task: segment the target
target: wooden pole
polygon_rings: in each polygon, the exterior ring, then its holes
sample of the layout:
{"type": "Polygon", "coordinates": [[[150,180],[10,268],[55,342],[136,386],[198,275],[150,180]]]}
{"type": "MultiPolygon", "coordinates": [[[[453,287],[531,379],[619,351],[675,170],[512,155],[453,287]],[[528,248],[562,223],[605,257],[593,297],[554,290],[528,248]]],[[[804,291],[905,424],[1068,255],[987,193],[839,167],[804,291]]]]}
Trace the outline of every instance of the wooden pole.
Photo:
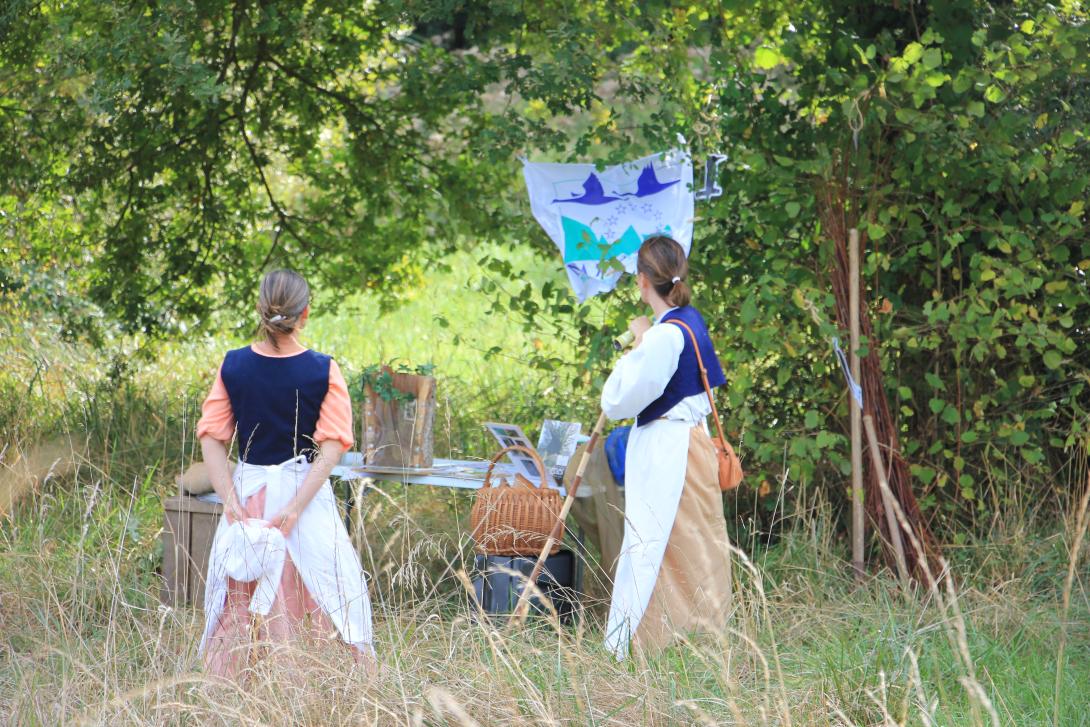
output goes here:
{"type": "MultiPolygon", "coordinates": [[[[852,508],[852,566],[858,579],[862,579],[865,574],[864,552],[865,532],[862,441],[862,409],[856,404],[853,394],[849,392],[852,482],[851,492],[852,508]]],[[[857,383],[861,381],[861,364],[858,352],[860,344],[860,263],[859,232],[853,227],[849,232],[849,320],[850,338],[849,367],[852,378],[857,383]]]]}
{"type": "Polygon", "coordinates": [[[577,491],[581,483],[592,452],[596,446],[607,421],[606,413],[602,411],[593,429],[589,440],[580,460],[576,475],[568,491],[560,513],[539,556],[531,573],[522,589],[519,600],[513,613],[511,623],[514,627],[521,625],[529,611],[529,598],[532,585],[536,583],[545,562],[554,545],[560,536],[560,532],[571,508],[577,491]]]}
{"type": "Polygon", "coordinates": [[[877,477],[887,524],[894,552],[897,569],[903,586],[907,588],[910,578],[906,560],[902,536],[893,506],[894,498],[890,489],[885,469],[879,451],[879,444],[873,419],[870,415],[863,415],[862,420],[867,436],[873,466],[877,477]]]}
{"type": "Polygon", "coordinates": [[[1068,627],[1067,627],[1071,593],[1083,540],[1087,530],[1087,511],[1090,504],[1090,476],[1088,476],[1087,487],[1082,497],[1075,523],[1075,537],[1070,550],[1068,568],[1063,591],[1058,652],[1057,656],[1054,692],[1053,726],[1058,726],[1061,707],[1062,685],[1064,673],[1064,656],[1068,627]]]}

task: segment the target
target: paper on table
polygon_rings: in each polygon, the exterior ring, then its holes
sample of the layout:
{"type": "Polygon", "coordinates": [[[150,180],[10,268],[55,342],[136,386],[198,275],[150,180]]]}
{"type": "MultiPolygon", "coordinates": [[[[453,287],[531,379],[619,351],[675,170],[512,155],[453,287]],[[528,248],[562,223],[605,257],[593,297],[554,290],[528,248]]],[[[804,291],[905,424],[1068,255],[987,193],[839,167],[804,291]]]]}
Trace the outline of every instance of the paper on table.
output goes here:
{"type": "Polygon", "coordinates": [[[544,419],[538,443],[537,450],[544,463],[555,478],[561,479],[579,441],[582,424],[575,422],[568,422],[549,419],[544,419]]]}

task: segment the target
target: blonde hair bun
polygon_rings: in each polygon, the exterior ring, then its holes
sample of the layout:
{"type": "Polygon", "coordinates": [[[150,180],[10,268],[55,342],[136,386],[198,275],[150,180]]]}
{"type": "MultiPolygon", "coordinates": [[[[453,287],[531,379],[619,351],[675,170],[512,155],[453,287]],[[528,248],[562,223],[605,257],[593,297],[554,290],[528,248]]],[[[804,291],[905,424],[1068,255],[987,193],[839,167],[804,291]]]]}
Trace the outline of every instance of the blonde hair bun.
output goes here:
{"type": "Polygon", "coordinates": [[[258,305],[258,311],[260,318],[260,326],[268,342],[277,350],[280,337],[294,333],[298,326],[300,318],[309,304],[310,292],[306,280],[297,272],[285,268],[268,272],[261,281],[258,305]]]}

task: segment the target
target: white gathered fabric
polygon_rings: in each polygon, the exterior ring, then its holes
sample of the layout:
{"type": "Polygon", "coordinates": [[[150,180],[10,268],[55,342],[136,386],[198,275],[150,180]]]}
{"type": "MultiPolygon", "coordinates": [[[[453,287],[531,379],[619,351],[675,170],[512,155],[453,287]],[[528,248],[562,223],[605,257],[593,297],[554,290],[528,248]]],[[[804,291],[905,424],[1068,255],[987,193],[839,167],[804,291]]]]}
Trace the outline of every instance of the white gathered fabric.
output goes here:
{"type": "MultiPolygon", "coordinates": [[[[623,541],[617,564],[606,631],[606,647],[620,660],[629,654],[630,641],[645,613],[660,570],[667,543],[675,520],[685,480],[691,427],[705,424],[710,408],[706,394],[702,392],[682,400],[659,419],[631,430],[627,446],[625,466],[625,524],[623,541]]],[[[613,420],[633,418],[660,396],[676,371],[684,344],[683,333],[679,326],[656,323],[643,336],[641,344],[620,359],[606,382],[601,399],[602,410],[613,420]]]]}
{"type": "Polygon", "coordinates": [[[223,537],[215,541],[216,554],[211,557],[217,562],[222,562],[226,573],[229,577],[240,582],[257,582],[249,606],[249,612],[267,616],[275,599],[284,567],[286,548],[285,540],[280,530],[272,527],[266,520],[248,519],[228,526],[223,537]]]}
{"type": "MultiPolygon", "coordinates": [[[[339,513],[331,486],[328,479],[317,492],[285,540],[287,550],[307,590],[337,629],[342,639],[365,653],[373,654],[372,611],[362,566],[339,513]]],[[[310,467],[305,457],[300,456],[280,464],[265,466],[239,463],[233,476],[233,485],[242,505],[262,488],[266,488],[264,519],[269,520],[285,507],[301,486],[310,467]]],[[[215,536],[209,564],[204,606],[207,620],[199,651],[203,654],[208,640],[216,628],[225,603],[228,574],[221,544],[231,526],[222,517],[215,536]]]]}

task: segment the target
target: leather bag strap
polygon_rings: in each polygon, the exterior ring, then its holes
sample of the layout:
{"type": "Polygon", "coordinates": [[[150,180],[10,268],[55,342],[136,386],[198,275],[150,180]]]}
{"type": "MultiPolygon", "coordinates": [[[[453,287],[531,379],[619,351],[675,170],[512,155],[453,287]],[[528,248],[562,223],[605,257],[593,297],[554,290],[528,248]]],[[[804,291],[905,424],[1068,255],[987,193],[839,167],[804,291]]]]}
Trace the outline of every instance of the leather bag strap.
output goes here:
{"type": "Polygon", "coordinates": [[[701,352],[695,334],[689,325],[680,320],[674,319],[668,319],[665,323],[672,323],[684,329],[688,334],[693,345],[701,375],[702,380],[711,408],[719,439],[725,443],[726,441],[721,424],[705,367],[703,362],[701,352]]]}

